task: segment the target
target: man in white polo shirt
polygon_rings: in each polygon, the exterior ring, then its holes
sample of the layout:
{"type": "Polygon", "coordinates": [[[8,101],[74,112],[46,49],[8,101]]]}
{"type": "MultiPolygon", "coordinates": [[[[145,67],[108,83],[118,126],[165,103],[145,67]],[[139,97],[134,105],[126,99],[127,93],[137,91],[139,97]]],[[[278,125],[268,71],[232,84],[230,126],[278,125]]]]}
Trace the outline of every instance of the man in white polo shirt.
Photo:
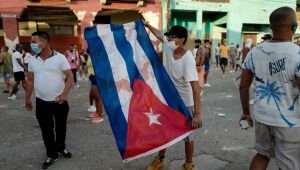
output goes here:
{"type": "Polygon", "coordinates": [[[30,60],[28,67],[28,75],[26,89],[26,109],[31,112],[32,108],[32,104],[30,98],[34,87],[35,88],[36,102],[36,116],[40,126],[48,157],[43,164],[43,169],[47,169],[57,159],[59,155],[66,158],[70,158],[72,156],[70,152],[65,149],[66,128],[66,124],[69,108],[67,100],[68,94],[73,82],[73,76],[66,57],[50,48],[50,38],[48,33],[42,31],[40,32],[36,32],[32,34],[32,38],[31,47],[33,52],[37,55],[30,60]],[[55,134],[54,131],[54,124],[55,126],[55,134]]]}
{"type": "Polygon", "coordinates": [[[17,94],[19,84],[22,82],[23,87],[25,90],[25,80],[24,69],[25,67],[23,63],[23,56],[22,52],[23,48],[22,44],[17,44],[16,46],[16,50],[13,54],[12,57],[13,69],[15,81],[15,83],[13,87],[12,91],[9,97],[7,98],[10,100],[15,100],[16,98],[16,92],[17,94]]]}

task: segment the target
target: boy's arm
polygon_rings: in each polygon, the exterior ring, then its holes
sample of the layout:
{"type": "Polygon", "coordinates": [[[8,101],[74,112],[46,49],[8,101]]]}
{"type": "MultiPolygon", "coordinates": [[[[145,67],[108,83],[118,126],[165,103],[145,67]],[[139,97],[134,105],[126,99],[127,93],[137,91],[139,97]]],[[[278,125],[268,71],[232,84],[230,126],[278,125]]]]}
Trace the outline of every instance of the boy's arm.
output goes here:
{"type": "Polygon", "coordinates": [[[199,82],[197,81],[191,81],[190,83],[192,88],[194,104],[194,115],[192,121],[192,127],[194,128],[198,128],[202,126],[202,119],[201,106],[201,102],[200,91],[199,82]]]}
{"type": "Polygon", "coordinates": [[[145,27],[149,28],[150,31],[162,42],[163,42],[163,35],[161,31],[152,26],[147,22],[144,23],[145,27]]]}

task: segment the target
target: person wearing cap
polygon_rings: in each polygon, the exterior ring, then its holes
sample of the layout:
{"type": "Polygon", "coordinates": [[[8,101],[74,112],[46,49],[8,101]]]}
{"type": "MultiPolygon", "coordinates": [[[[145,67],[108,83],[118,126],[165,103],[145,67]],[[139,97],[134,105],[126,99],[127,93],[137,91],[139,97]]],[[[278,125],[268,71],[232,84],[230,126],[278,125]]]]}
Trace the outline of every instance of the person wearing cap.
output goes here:
{"type": "Polygon", "coordinates": [[[17,94],[19,84],[22,83],[22,85],[25,91],[25,77],[24,73],[25,69],[25,66],[23,62],[23,56],[22,52],[23,48],[22,44],[17,44],[16,47],[16,49],[12,56],[13,71],[14,73],[15,83],[13,87],[9,97],[7,98],[10,100],[15,100],[16,98],[16,92],[17,94]]]}
{"type": "Polygon", "coordinates": [[[222,72],[222,77],[225,77],[226,70],[227,64],[228,66],[229,50],[227,45],[227,41],[224,39],[222,42],[221,46],[220,47],[220,56],[221,54],[220,61],[220,65],[222,72]]]}
{"type": "MultiPolygon", "coordinates": [[[[166,56],[168,64],[167,71],[170,77],[184,102],[192,116],[191,126],[196,129],[202,126],[202,122],[200,91],[197,72],[195,59],[191,51],[190,51],[185,48],[185,44],[187,40],[188,35],[187,31],[184,27],[180,26],[172,26],[169,32],[166,33],[165,36],[158,30],[150,25],[146,21],[145,25],[156,37],[166,45],[166,56]]],[[[186,162],[183,164],[182,168],[185,170],[196,170],[192,160],[194,148],[194,143],[191,135],[184,139],[185,143],[186,162]]],[[[164,166],[165,148],[159,152],[159,153],[148,167],[147,170],[156,170],[160,169],[164,166]]]]}

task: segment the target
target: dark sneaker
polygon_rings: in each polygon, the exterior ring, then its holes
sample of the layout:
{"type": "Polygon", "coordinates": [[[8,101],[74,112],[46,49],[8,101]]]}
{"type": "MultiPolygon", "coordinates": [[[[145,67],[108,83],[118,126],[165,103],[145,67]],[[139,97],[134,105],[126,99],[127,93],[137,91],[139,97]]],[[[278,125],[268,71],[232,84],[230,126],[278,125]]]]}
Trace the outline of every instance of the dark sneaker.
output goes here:
{"type": "Polygon", "coordinates": [[[66,158],[71,158],[72,156],[72,155],[69,151],[65,150],[61,151],[63,152],[58,152],[59,156],[66,158]]]}
{"type": "Polygon", "coordinates": [[[51,158],[49,156],[43,164],[43,167],[41,168],[46,169],[52,165],[57,159],[58,158],[51,158]]]}

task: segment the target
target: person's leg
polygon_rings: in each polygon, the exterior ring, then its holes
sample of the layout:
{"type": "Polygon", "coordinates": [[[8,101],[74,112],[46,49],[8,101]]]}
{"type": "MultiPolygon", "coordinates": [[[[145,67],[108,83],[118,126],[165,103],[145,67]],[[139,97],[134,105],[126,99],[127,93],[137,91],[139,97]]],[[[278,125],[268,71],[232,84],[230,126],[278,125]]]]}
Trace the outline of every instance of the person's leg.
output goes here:
{"type": "Polygon", "coordinates": [[[62,152],[65,148],[66,147],[65,142],[66,136],[67,120],[69,109],[68,102],[65,102],[61,104],[55,104],[51,105],[55,108],[52,109],[55,111],[54,115],[55,123],[56,141],[56,151],[58,152],[62,152]]]}
{"type": "Polygon", "coordinates": [[[20,81],[16,81],[14,85],[13,86],[12,90],[10,94],[10,96],[15,95],[17,93],[19,84],[20,84],[20,81]]]}
{"type": "Polygon", "coordinates": [[[70,69],[72,70],[74,83],[76,85],[77,84],[77,80],[76,71],[78,69],[70,69]]]}
{"type": "Polygon", "coordinates": [[[102,113],[103,107],[101,99],[98,91],[97,86],[92,86],[94,98],[96,103],[96,112],[98,113],[99,117],[102,117],[102,113]]]}
{"type": "Polygon", "coordinates": [[[92,87],[90,88],[89,97],[89,102],[91,107],[94,103],[93,100],[94,102],[93,93],[92,87]]]}
{"type": "Polygon", "coordinates": [[[270,159],[267,157],[258,153],[257,153],[253,159],[250,166],[249,170],[266,170],[266,169],[268,166],[270,159]]]}
{"type": "Polygon", "coordinates": [[[192,141],[188,141],[190,142],[185,142],[185,148],[186,162],[188,163],[192,163],[193,161],[192,162],[194,147],[194,142],[192,141]]]}
{"type": "Polygon", "coordinates": [[[51,108],[49,107],[49,103],[48,103],[37,98],[36,101],[36,116],[40,126],[44,143],[46,148],[47,156],[48,157],[53,158],[57,158],[57,154],[55,141],[54,132],[54,126],[53,113],[51,113],[51,108]]]}
{"type": "Polygon", "coordinates": [[[210,72],[206,71],[205,70],[204,77],[204,84],[207,84],[208,74],[210,72]]]}

